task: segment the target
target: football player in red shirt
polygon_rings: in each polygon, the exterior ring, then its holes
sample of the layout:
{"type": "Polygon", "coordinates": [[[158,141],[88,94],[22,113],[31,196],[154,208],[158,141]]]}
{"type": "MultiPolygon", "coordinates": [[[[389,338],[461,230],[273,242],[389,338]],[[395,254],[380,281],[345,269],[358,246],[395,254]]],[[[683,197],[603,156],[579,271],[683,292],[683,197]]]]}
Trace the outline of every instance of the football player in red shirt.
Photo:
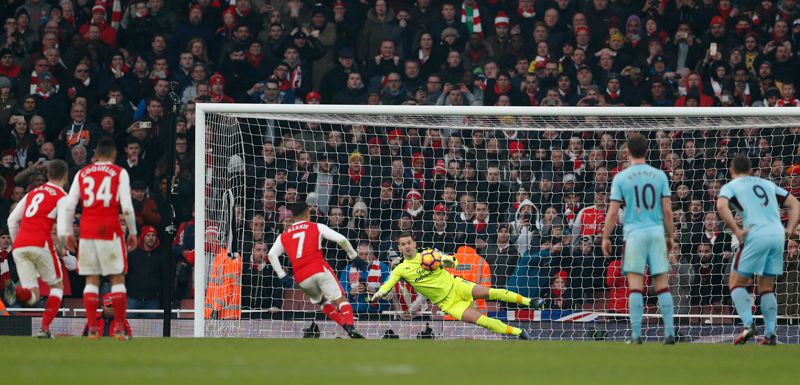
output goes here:
{"type": "Polygon", "coordinates": [[[88,337],[94,339],[99,338],[96,317],[99,301],[99,288],[101,276],[109,277],[112,286],[111,291],[116,325],[115,339],[124,340],[128,338],[125,330],[127,299],[124,278],[127,268],[127,251],[135,249],[137,242],[137,232],[130,190],[130,181],[127,171],[113,163],[117,152],[113,141],[109,138],[103,138],[98,143],[95,150],[96,162],[81,169],[75,176],[64,205],[60,209],[58,221],[58,235],[66,244],[67,249],[78,252],[78,273],[87,278],[83,296],[89,328],[88,337]],[[80,233],[80,243],[78,246],[71,227],[76,205],[80,202],[82,209],[80,233]],[[126,251],[125,238],[119,217],[119,212],[123,214],[128,232],[126,251]]]}
{"type": "Polygon", "coordinates": [[[362,268],[366,268],[364,260],[360,259],[350,243],[344,236],[323,224],[310,222],[310,210],[307,202],[297,202],[291,208],[295,222],[278,238],[268,253],[270,262],[285,288],[292,287],[295,280],[298,285],[309,297],[312,303],[321,305],[322,311],[345,330],[350,338],[365,338],[355,330],[352,308],[332,269],[324,258],[321,248],[323,238],[335,242],[346,252],[353,263],[362,265],[362,268]],[[279,256],[285,252],[289,258],[294,276],[294,280],[285,272],[280,263],[279,256]]]}
{"type": "Polygon", "coordinates": [[[23,197],[9,216],[7,221],[10,234],[14,242],[12,251],[21,284],[15,287],[8,280],[5,297],[14,297],[28,306],[32,306],[39,302],[39,294],[38,280],[39,276],[51,288],[45,306],[41,328],[37,334],[38,338],[53,338],[49,328],[60,306],[63,293],[63,289],[61,264],[54,249],[51,233],[60,206],[64,204],[65,193],[62,187],[67,183],[68,169],[66,163],[60,160],[52,160],[47,167],[48,182],[31,190],[23,197]]]}

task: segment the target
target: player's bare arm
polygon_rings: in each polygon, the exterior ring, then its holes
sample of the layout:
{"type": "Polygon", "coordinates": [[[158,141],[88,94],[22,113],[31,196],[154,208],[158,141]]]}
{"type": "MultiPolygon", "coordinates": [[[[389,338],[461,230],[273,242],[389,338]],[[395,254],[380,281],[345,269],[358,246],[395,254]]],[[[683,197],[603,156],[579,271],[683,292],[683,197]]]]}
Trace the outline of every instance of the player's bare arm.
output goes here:
{"type": "Polygon", "coordinates": [[[788,213],[788,217],[785,229],[786,236],[790,238],[795,238],[794,231],[800,218],[800,202],[793,194],[789,194],[785,200],[783,204],[787,209],[788,213]]]}
{"type": "Polygon", "coordinates": [[[602,245],[602,250],[605,256],[611,256],[611,246],[610,236],[614,229],[617,223],[618,219],[619,211],[621,204],[617,201],[611,201],[609,207],[606,217],[605,223],[603,228],[602,245]]]}
{"type": "Polygon", "coordinates": [[[664,215],[664,224],[666,235],[666,242],[668,251],[673,249],[675,244],[674,233],[674,228],[670,197],[663,197],[661,198],[663,217],[664,215]]]}
{"type": "Polygon", "coordinates": [[[729,229],[730,229],[740,242],[744,242],[748,229],[743,229],[738,226],[735,220],[734,214],[730,208],[729,203],[729,198],[721,197],[717,199],[716,207],[719,215],[729,229]]]}

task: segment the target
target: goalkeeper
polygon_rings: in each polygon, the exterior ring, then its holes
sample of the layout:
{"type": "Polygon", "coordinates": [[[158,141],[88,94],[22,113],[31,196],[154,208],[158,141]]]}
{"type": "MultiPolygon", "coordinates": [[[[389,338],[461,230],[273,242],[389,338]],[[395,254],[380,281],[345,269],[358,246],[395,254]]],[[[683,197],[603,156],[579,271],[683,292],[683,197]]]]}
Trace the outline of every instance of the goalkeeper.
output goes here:
{"type": "MultiPolygon", "coordinates": [[[[396,266],[388,279],[371,298],[373,302],[385,297],[400,279],[404,279],[420,294],[427,298],[447,314],[459,320],[478,325],[496,333],[518,336],[521,340],[531,340],[530,335],[524,330],[507,325],[501,321],[485,316],[471,306],[473,299],[487,299],[519,304],[523,306],[532,307],[541,306],[541,300],[534,300],[504,289],[492,289],[455,277],[442,268],[431,271],[422,268],[420,264],[421,257],[417,249],[416,242],[410,232],[401,232],[398,238],[399,249],[403,256],[403,262],[396,266]]],[[[447,269],[457,266],[457,261],[451,256],[442,254],[442,263],[447,269]]]]}

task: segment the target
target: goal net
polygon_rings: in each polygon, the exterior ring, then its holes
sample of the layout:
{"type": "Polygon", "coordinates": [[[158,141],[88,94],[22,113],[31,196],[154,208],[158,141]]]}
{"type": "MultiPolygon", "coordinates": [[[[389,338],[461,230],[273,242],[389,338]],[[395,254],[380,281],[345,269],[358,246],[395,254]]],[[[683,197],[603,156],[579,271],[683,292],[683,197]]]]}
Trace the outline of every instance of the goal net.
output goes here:
{"type": "MultiPolygon", "coordinates": [[[[679,335],[692,342],[728,342],[740,325],[729,296],[728,274],[741,246],[716,215],[715,202],[721,186],[729,180],[728,162],[737,152],[752,158],[755,174],[773,181],[797,196],[800,192],[800,111],[796,109],[742,108],[538,108],[199,104],[196,133],[196,243],[198,250],[195,266],[195,335],[221,337],[328,338],[345,337],[345,333],[319,311],[299,289],[284,289],[265,256],[275,239],[293,220],[287,205],[303,199],[312,206],[312,219],[344,234],[370,266],[364,271],[349,264],[344,252],[333,243],[323,244],[326,257],[354,309],[357,329],[370,338],[501,338],[478,327],[453,320],[401,282],[384,302],[368,303],[366,299],[383,282],[400,258],[395,237],[402,231],[412,231],[420,248],[435,248],[456,256],[461,264],[451,273],[482,285],[512,290],[526,296],[547,298],[544,309],[533,310],[491,301],[476,301],[473,305],[481,312],[530,331],[537,339],[622,340],[628,336],[628,292],[621,268],[621,225],[615,231],[613,257],[604,257],[599,247],[612,178],[629,165],[624,141],[629,133],[640,132],[650,139],[649,164],[665,171],[670,179],[677,247],[669,252],[670,278],[679,335]]],[[[776,282],[779,307],[778,335],[783,342],[800,343],[800,252],[796,241],[787,242],[784,274],[776,282]]],[[[644,337],[651,340],[662,334],[656,296],[651,286],[645,293],[644,337]]],[[[759,323],[758,293],[750,286],[759,323]]]]}

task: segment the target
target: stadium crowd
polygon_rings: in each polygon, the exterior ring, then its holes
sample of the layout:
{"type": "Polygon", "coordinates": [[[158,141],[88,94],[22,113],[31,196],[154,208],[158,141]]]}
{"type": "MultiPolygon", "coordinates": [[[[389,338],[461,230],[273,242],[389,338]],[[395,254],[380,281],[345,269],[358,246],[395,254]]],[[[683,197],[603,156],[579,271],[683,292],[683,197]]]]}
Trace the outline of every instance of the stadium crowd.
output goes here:
{"type": "MultiPolygon", "coordinates": [[[[193,220],[194,167],[193,124],[195,103],[319,103],[389,105],[606,106],[799,106],[795,86],[800,80],[800,10],[796,0],[731,1],[727,0],[558,0],[412,1],[386,0],[314,1],[288,0],[107,0],[9,0],[0,4],[3,28],[0,38],[0,194],[0,218],[4,219],[27,190],[46,181],[43,172],[51,159],[65,159],[72,175],[91,161],[96,141],[110,135],[119,147],[119,164],[129,170],[141,246],[129,256],[128,292],[131,308],[159,308],[163,258],[173,258],[177,265],[175,300],[192,297],[193,220]],[[182,223],[171,245],[166,232],[174,216],[164,198],[174,189],[175,223],[182,223]],[[177,93],[181,104],[173,127],[167,118],[170,90],[177,93]],[[167,181],[168,152],[175,151],[175,181],[167,181]],[[165,138],[175,130],[174,148],[165,138]]],[[[333,249],[329,254],[357,311],[375,311],[391,305],[372,306],[363,300],[384,279],[396,251],[392,234],[412,229],[422,245],[471,256],[487,265],[471,272],[479,283],[511,288],[528,296],[550,296],[554,308],[575,308],[605,297],[607,310],[626,312],[627,293],[619,261],[602,257],[598,247],[611,178],[626,165],[622,136],[611,133],[530,132],[317,125],[275,125],[250,135],[256,204],[237,215],[243,234],[243,307],[264,309],[283,306],[283,290],[265,259],[269,244],[290,220],[285,206],[301,198],[313,203],[318,220],[347,235],[372,267],[360,272],[333,249]]],[[[737,242],[724,232],[711,204],[727,175],[726,159],[741,150],[754,157],[758,172],[800,195],[799,128],[653,133],[651,160],[671,176],[680,249],[672,251],[679,313],[696,306],[724,308],[727,288],[723,277],[737,242]]],[[[798,244],[790,240],[787,255],[788,275],[780,284],[782,314],[798,315],[798,244]]],[[[8,235],[0,235],[0,280],[13,278],[8,235]]],[[[81,294],[74,255],[61,257],[73,297],[81,294]]],[[[399,287],[395,305],[407,310],[416,304],[413,292],[399,287]]]]}

